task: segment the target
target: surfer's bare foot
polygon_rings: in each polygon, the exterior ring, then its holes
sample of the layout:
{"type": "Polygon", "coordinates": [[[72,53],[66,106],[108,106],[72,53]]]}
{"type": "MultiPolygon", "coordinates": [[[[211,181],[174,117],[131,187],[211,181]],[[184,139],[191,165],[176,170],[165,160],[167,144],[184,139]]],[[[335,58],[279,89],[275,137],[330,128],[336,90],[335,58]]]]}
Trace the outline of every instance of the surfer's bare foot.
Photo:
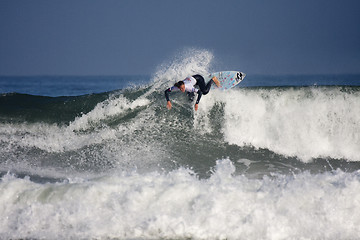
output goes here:
{"type": "Polygon", "coordinates": [[[216,76],[215,75],[212,79],[216,85],[217,87],[221,87],[220,83],[216,76]]]}

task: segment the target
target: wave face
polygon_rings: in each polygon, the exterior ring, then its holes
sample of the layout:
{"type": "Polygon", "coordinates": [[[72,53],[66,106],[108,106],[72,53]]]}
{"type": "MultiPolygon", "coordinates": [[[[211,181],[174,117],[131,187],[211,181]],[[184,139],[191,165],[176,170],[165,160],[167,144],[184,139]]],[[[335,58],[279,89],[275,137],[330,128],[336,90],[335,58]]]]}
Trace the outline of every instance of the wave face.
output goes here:
{"type": "Polygon", "coordinates": [[[149,162],[203,168],[201,161],[208,167],[221,157],[228,157],[234,161],[241,159],[245,153],[247,159],[256,160],[265,152],[264,160],[288,161],[292,158],[301,163],[313,163],[315,159],[328,159],[349,162],[360,162],[360,116],[356,110],[360,108],[359,93],[358,88],[350,87],[310,87],[236,88],[229,91],[213,91],[203,97],[196,113],[193,109],[193,103],[189,103],[185,95],[172,94],[173,108],[170,112],[165,107],[164,96],[157,83],[152,83],[148,86],[126,89],[114,92],[70,97],[47,97],[18,94],[6,94],[0,97],[3,104],[1,117],[0,136],[2,151],[7,154],[7,161],[12,165],[22,155],[21,162],[28,161],[32,165],[46,156],[52,159],[51,164],[64,167],[64,155],[77,160],[69,166],[78,165],[85,168],[99,167],[95,162],[103,164],[105,155],[108,166],[99,166],[105,168],[129,162],[149,162]],[[88,157],[96,152],[95,156],[88,157]]]}
{"type": "MultiPolygon", "coordinates": [[[[360,174],[360,113],[360,88],[352,86],[306,86],[239,87],[224,92],[213,90],[203,97],[196,112],[185,94],[171,93],[173,108],[169,111],[165,106],[164,90],[176,81],[190,74],[211,72],[213,54],[205,50],[189,49],[161,65],[147,83],[114,91],[76,96],[49,97],[14,93],[0,95],[0,204],[7,207],[0,209],[0,238],[63,239],[155,239],[159,238],[190,239],[258,239],[339,238],[354,239],[360,237],[357,228],[360,223],[359,213],[360,174]]],[[[133,81],[124,77],[127,86],[133,81]]]]}

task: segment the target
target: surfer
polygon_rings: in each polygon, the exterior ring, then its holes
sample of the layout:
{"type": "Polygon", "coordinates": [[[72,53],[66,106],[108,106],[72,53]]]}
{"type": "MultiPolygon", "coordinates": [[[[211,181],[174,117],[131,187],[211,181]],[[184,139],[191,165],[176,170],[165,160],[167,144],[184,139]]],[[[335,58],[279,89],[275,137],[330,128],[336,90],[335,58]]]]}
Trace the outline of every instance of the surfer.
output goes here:
{"type": "Polygon", "coordinates": [[[198,109],[198,105],[202,95],[206,95],[210,90],[212,83],[214,83],[219,87],[220,87],[220,83],[218,79],[214,76],[206,85],[204,78],[200,75],[194,75],[188,77],[183,80],[176,83],[165,91],[165,97],[167,101],[167,108],[170,110],[172,107],[172,105],[169,98],[169,93],[175,90],[180,90],[181,92],[185,92],[185,90],[188,94],[192,94],[197,93],[198,95],[195,105],[195,111],[199,110],[198,109]],[[200,89],[198,89],[193,86],[197,85],[200,89]]]}

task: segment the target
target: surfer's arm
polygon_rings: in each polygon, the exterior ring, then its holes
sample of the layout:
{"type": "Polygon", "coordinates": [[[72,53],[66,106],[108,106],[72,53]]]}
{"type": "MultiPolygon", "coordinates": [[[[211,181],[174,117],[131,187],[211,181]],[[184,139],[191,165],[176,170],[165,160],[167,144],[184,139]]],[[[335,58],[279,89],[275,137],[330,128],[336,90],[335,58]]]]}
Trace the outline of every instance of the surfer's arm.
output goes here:
{"type": "Polygon", "coordinates": [[[198,96],[196,102],[196,104],[199,104],[200,98],[201,100],[202,93],[199,89],[197,92],[198,96]]]}
{"type": "Polygon", "coordinates": [[[169,88],[166,90],[165,91],[165,97],[167,101],[167,108],[170,110],[172,107],[172,105],[170,101],[169,94],[174,88],[177,88],[173,86],[174,87],[169,88]]]}
{"type": "Polygon", "coordinates": [[[166,90],[165,91],[165,97],[168,103],[170,101],[169,97],[169,93],[175,89],[179,89],[177,87],[173,86],[171,87],[166,90]]]}
{"type": "Polygon", "coordinates": [[[202,92],[200,90],[196,89],[196,91],[198,95],[195,105],[195,111],[199,110],[198,109],[198,105],[202,95],[202,92]]]}
{"type": "Polygon", "coordinates": [[[168,103],[170,101],[169,96],[169,92],[171,92],[171,91],[170,87],[169,89],[165,90],[165,97],[168,103]]]}

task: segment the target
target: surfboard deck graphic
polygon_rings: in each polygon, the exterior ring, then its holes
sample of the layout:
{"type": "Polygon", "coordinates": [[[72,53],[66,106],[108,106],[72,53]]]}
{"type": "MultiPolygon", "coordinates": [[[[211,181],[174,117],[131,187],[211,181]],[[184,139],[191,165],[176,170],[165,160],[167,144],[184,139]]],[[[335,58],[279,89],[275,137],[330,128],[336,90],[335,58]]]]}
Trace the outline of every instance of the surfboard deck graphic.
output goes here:
{"type": "Polygon", "coordinates": [[[242,72],[236,71],[222,71],[220,72],[211,73],[205,77],[205,81],[207,82],[211,80],[213,76],[216,76],[220,82],[221,86],[220,88],[214,84],[213,83],[211,88],[214,89],[227,90],[237,85],[238,84],[245,78],[246,74],[242,72]]]}

